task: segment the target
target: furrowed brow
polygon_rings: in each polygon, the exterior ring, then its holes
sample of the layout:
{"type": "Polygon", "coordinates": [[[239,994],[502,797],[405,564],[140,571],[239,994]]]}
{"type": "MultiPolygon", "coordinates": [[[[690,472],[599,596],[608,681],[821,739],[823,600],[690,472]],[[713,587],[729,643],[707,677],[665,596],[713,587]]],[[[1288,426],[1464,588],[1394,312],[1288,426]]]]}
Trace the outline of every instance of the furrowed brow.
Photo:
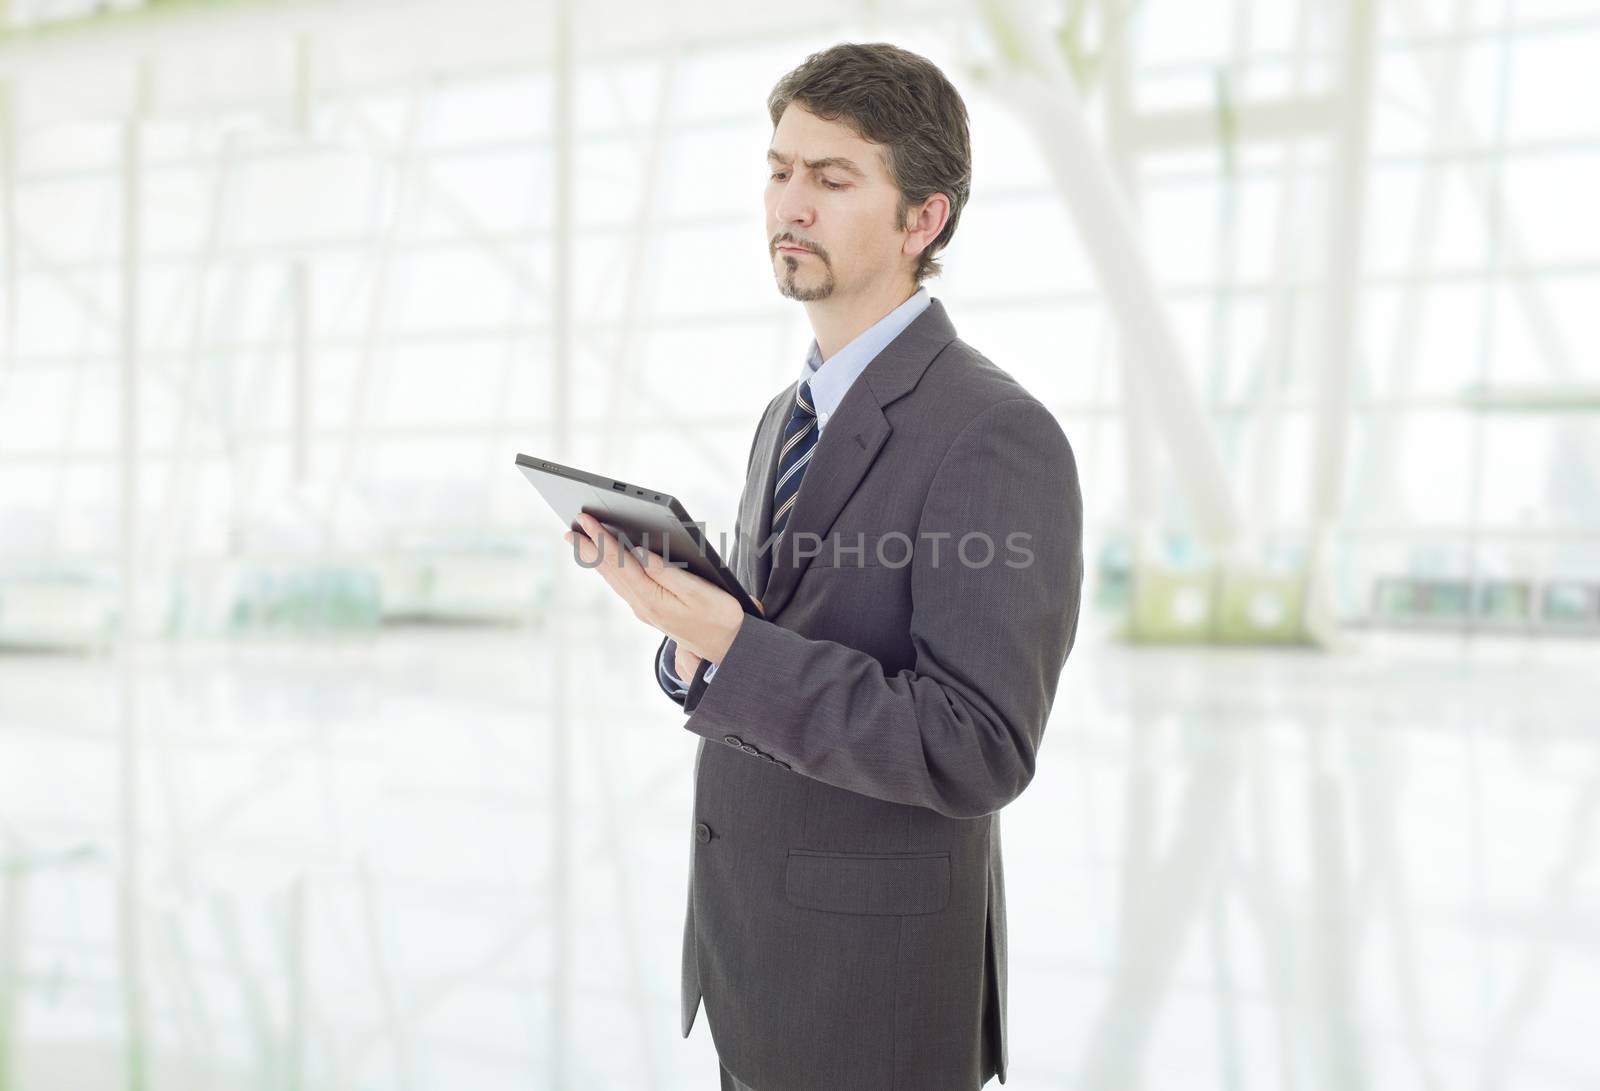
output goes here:
{"type": "MultiPolygon", "coordinates": [[[[854,162],[846,158],[834,156],[813,160],[804,160],[806,167],[812,170],[836,169],[860,179],[864,179],[866,175],[854,162]]],[[[786,166],[791,164],[793,158],[769,148],[767,155],[768,161],[786,166]]]]}
{"type": "Polygon", "coordinates": [[[815,170],[834,168],[859,178],[865,178],[864,172],[851,160],[841,157],[829,157],[821,159],[805,161],[808,168],[815,170]]]}

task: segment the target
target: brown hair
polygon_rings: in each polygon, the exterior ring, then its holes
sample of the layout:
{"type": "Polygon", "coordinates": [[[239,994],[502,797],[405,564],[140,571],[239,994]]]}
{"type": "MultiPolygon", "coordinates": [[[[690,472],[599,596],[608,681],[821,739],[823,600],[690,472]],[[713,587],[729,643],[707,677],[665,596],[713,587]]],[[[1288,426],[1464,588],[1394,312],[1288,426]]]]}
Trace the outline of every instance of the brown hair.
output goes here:
{"type": "Polygon", "coordinates": [[[940,233],[921,253],[914,275],[917,283],[941,271],[934,255],[948,245],[971,190],[971,154],[967,112],[962,98],[939,68],[925,58],[887,43],[842,43],[813,54],[779,81],[768,97],[768,106],[774,128],[790,103],[797,103],[820,119],[844,122],[864,139],[884,146],[886,165],[901,195],[896,226],[904,229],[910,208],[937,191],[945,194],[950,202],[949,218],[940,233]]]}

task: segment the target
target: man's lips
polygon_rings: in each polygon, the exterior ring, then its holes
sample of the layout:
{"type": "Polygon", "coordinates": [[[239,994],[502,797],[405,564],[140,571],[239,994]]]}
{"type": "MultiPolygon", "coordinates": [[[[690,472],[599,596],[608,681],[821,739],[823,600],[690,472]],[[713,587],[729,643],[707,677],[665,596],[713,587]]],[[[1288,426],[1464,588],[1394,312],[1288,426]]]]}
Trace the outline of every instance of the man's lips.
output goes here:
{"type": "Polygon", "coordinates": [[[781,252],[802,253],[813,253],[813,251],[799,247],[785,245],[777,247],[781,252]]]}

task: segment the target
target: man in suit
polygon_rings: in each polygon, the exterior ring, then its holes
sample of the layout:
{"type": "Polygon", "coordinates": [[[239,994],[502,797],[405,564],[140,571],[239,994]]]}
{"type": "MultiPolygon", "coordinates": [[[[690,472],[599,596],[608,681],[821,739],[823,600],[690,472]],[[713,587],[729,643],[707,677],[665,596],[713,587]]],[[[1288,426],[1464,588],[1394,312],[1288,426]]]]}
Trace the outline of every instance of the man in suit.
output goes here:
{"type": "Polygon", "coordinates": [[[998,811],[1028,785],[1058,681],[1076,634],[1082,578],[1081,498],[1073,451],[1053,415],[1010,376],[958,338],[944,307],[921,287],[951,236],[971,185],[965,104],[941,72],[926,59],[885,44],[844,44],[811,56],[773,89],[766,210],[768,247],[780,292],[804,304],[816,338],[799,375],[766,405],[751,445],[730,567],[763,612],[747,617],[727,592],[640,549],[629,554],[591,517],[566,539],[663,638],[656,675],[699,739],[682,971],[681,1033],[688,1035],[703,998],[725,1088],[766,1091],[969,1091],[1006,1072],[1006,926],[998,811]]]}

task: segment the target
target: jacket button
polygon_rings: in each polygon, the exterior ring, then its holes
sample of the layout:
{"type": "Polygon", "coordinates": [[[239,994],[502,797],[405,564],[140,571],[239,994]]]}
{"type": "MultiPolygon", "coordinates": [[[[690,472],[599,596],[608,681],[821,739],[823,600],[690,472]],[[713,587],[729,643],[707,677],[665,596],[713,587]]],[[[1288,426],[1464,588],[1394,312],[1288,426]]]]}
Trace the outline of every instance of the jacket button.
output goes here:
{"type": "Polygon", "coordinates": [[[786,770],[791,770],[792,767],[787,763],[781,760],[776,759],[772,759],[776,765],[786,770]]]}
{"type": "Polygon", "coordinates": [[[737,747],[742,746],[742,739],[735,735],[730,735],[724,736],[724,742],[730,745],[737,747]]]}
{"type": "Polygon", "coordinates": [[[742,744],[741,749],[746,753],[754,755],[761,753],[755,746],[749,744],[742,744]]]}
{"type": "Polygon", "coordinates": [[[708,843],[711,838],[711,830],[705,823],[701,822],[696,824],[695,831],[696,840],[701,844],[708,843]]]}

